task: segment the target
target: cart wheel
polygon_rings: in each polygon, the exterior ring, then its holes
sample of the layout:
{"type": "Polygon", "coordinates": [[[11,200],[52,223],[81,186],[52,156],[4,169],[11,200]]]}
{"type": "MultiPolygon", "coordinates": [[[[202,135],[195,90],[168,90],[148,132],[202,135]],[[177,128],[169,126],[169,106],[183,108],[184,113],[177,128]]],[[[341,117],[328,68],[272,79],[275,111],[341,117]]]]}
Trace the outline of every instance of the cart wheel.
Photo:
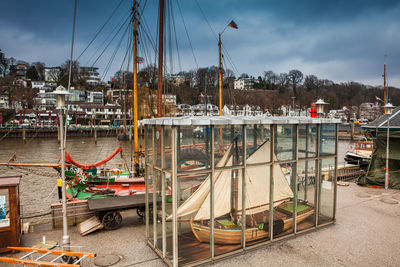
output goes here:
{"type": "Polygon", "coordinates": [[[102,219],[102,223],[105,229],[108,230],[112,230],[116,229],[120,226],[122,222],[122,218],[121,214],[117,211],[109,211],[104,215],[102,219]]]}
{"type": "Polygon", "coordinates": [[[145,207],[144,206],[142,207],[138,207],[137,209],[137,213],[142,219],[145,215],[145,207]]]}

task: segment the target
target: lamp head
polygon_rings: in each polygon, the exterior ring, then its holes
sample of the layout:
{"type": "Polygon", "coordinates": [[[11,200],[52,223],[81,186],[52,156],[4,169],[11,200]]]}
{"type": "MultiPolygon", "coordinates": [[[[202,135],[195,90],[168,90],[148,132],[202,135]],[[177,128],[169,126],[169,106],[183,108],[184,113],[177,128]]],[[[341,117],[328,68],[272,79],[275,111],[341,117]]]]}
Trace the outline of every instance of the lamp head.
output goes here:
{"type": "Polygon", "coordinates": [[[386,111],[385,114],[392,114],[392,109],[393,111],[394,107],[391,103],[387,103],[384,107],[386,111]]]}
{"type": "Polygon", "coordinates": [[[319,99],[314,103],[317,107],[317,113],[319,114],[324,113],[324,105],[325,105],[329,104],[324,102],[324,100],[320,99],[319,99]]]}
{"type": "Polygon", "coordinates": [[[66,95],[70,95],[71,93],[68,92],[64,87],[60,85],[60,86],[57,87],[53,93],[57,96],[56,104],[56,108],[59,109],[64,109],[65,107],[65,97],[66,95]]]}

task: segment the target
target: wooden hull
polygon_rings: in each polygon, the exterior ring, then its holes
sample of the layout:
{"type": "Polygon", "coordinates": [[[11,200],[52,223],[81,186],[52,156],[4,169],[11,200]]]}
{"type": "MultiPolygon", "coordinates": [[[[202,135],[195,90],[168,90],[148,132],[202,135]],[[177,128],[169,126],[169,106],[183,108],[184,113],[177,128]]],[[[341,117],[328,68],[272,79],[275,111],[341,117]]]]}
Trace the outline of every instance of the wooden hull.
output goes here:
{"type": "MultiPolygon", "coordinates": [[[[241,239],[242,233],[241,229],[218,229],[214,228],[214,240],[215,244],[241,244],[241,239]]],[[[190,221],[190,225],[193,233],[200,242],[209,243],[210,241],[210,234],[211,230],[209,226],[204,225],[194,221],[190,221]]],[[[267,230],[261,230],[257,228],[251,227],[253,228],[247,228],[245,232],[245,236],[246,242],[249,242],[267,238],[269,234],[267,230]]],[[[297,216],[297,224],[302,222],[314,214],[314,210],[311,210],[297,216]]],[[[293,227],[293,218],[289,218],[284,220],[283,221],[283,232],[293,227]]]]}

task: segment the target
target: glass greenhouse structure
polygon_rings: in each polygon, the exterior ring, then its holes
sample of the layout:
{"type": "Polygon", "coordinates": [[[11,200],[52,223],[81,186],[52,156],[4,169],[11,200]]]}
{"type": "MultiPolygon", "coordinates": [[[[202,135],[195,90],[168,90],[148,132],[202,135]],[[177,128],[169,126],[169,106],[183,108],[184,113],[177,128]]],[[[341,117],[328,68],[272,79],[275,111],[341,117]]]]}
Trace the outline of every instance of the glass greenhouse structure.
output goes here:
{"type": "Polygon", "coordinates": [[[146,238],[149,245],[170,266],[196,265],[241,252],[247,248],[260,246],[335,222],[336,200],[336,179],[338,127],[339,120],[298,117],[231,117],[191,117],[147,119],[142,122],[145,128],[146,180],[146,238]]]}

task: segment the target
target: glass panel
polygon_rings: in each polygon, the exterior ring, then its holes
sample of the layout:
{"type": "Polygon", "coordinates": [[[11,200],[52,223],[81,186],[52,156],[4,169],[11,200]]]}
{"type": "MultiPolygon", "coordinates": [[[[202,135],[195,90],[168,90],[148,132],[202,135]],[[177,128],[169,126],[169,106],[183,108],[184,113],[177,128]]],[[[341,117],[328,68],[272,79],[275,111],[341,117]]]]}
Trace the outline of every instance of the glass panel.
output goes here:
{"type": "MultiPolygon", "coordinates": [[[[270,197],[270,180],[271,166],[247,166],[245,180],[246,178],[245,192],[246,190],[246,202],[245,206],[246,216],[246,247],[256,243],[268,241],[269,239],[269,223],[270,207],[269,203],[270,197]]],[[[253,154],[253,156],[257,156],[257,154],[253,154]]],[[[252,156],[250,156],[250,160],[252,160],[252,156]]]]}
{"type": "Polygon", "coordinates": [[[210,257],[210,205],[209,188],[210,183],[209,174],[189,174],[191,175],[178,176],[177,182],[178,194],[178,210],[177,214],[178,218],[178,255],[179,265],[183,265],[192,262],[205,259],[210,257]],[[205,198],[201,196],[209,196],[205,198]],[[195,254],[193,252],[195,248],[195,254]]]}
{"type": "Polygon", "coordinates": [[[321,124],[320,138],[320,147],[321,151],[320,154],[321,156],[328,155],[333,155],[335,154],[336,146],[336,124],[321,124]]]}
{"type": "Polygon", "coordinates": [[[147,231],[148,240],[154,245],[154,241],[153,237],[154,235],[153,220],[152,209],[153,211],[153,198],[152,194],[153,190],[153,177],[152,168],[147,166],[146,169],[147,181],[146,186],[147,190],[146,199],[147,197],[146,206],[146,222],[148,226],[147,229],[148,233],[147,231]]]}
{"type": "Polygon", "coordinates": [[[276,155],[278,160],[290,160],[295,159],[296,147],[296,138],[295,125],[277,125],[275,128],[275,149],[276,155]]]}
{"type": "Polygon", "coordinates": [[[167,173],[164,174],[165,178],[165,218],[166,244],[166,248],[165,246],[166,254],[166,258],[172,262],[173,258],[173,244],[172,240],[173,236],[172,231],[172,197],[170,188],[172,188],[172,178],[171,174],[167,173]]]}
{"type": "Polygon", "coordinates": [[[155,126],[154,131],[155,129],[154,136],[154,141],[155,159],[155,163],[154,161],[155,166],[161,168],[161,152],[162,148],[161,146],[161,142],[162,126],[155,126]]]}
{"type": "Polygon", "coordinates": [[[7,189],[0,189],[0,228],[5,227],[9,227],[10,225],[10,220],[9,215],[10,217],[9,202],[9,190],[7,189]]]}
{"type": "MultiPolygon", "coordinates": [[[[269,125],[246,125],[245,130],[246,130],[247,158],[249,157],[263,145],[267,145],[268,146],[268,151],[270,150],[270,138],[271,134],[269,125]]],[[[266,153],[266,154],[258,159],[257,158],[257,162],[247,162],[247,164],[259,163],[264,162],[270,162],[271,158],[271,154],[270,153],[266,153]]]]}
{"type": "Polygon", "coordinates": [[[151,164],[152,164],[152,126],[146,126],[145,128],[145,132],[146,152],[146,163],[151,164]]]}
{"type": "Polygon", "coordinates": [[[315,224],[315,185],[316,165],[316,161],[302,161],[297,164],[297,194],[298,198],[297,215],[296,223],[297,225],[297,231],[299,231],[313,227],[315,224]]]}
{"type": "Polygon", "coordinates": [[[155,188],[155,193],[154,191],[155,197],[155,201],[153,207],[153,214],[155,214],[156,233],[156,242],[155,247],[162,251],[163,248],[162,243],[162,215],[161,202],[162,198],[161,187],[161,172],[157,170],[155,170],[154,184],[155,188]]]}
{"type": "Polygon", "coordinates": [[[215,228],[214,235],[215,245],[214,247],[216,256],[242,248],[242,219],[241,215],[242,205],[242,170],[222,170],[215,173],[216,180],[214,188],[214,213],[215,223],[214,221],[215,228]]]}
{"type": "Polygon", "coordinates": [[[275,164],[273,172],[274,180],[274,237],[280,237],[288,234],[293,233],[293,213],[295,205],[294,200],[295,183],[293,182],[296,176],[296,172],[295,163],[288,164],[275,164]]]}
{"type": "Polygon", "coordinates": [[[234,158],[233,165],[243,165],[243,127],[240,125],[233,126],[229,125],[225,125],[223,126],[214,126],[214,132],[215,134],[214,139],[215,145],[214,143],[215,150],[214,154],[215,160],[215,166],[221,167],[219,163],[221,159],[229,149],[232,146],[231,153],[235,154],[234,158]]]}
{"type": "Polygon", "coordinates": [[[319,197],[319,204],[318,223],[320,224],[333,220],[334,192],[334,185],[335,163],[335,158],[330,158],[321,160],[320,175],[320,183],[319,190],[320,188],[319,197]]]}
{"type": "Polygon", "coordinates": [[[210,135],[211,127],[202,127],[186,126],[178,127],[178,148],[179,146],[178,155],[178,171],[198,170],[202,170],[210,168],[210,142],[211,140],[210,135]]]}
{"type": "Polygon", "coordinates": [[[317,125],[313,125],[307,124],[305,125],[303,124],[298,126],[299,128],[299,135],[298,142],[299,140],[298,148],[299,158],[305,158],[316,157],[317,145],[317,125]]]}
{"type": "Polygon", "coordinates": [[[171,171],[171,165],[172,147],[171,143],[172,141],[171,137],[172,129],[170,126],[164,126],[164,149],[163,147],[164,153],[164,168],[162,169],[166,170],[171,171]]]}

